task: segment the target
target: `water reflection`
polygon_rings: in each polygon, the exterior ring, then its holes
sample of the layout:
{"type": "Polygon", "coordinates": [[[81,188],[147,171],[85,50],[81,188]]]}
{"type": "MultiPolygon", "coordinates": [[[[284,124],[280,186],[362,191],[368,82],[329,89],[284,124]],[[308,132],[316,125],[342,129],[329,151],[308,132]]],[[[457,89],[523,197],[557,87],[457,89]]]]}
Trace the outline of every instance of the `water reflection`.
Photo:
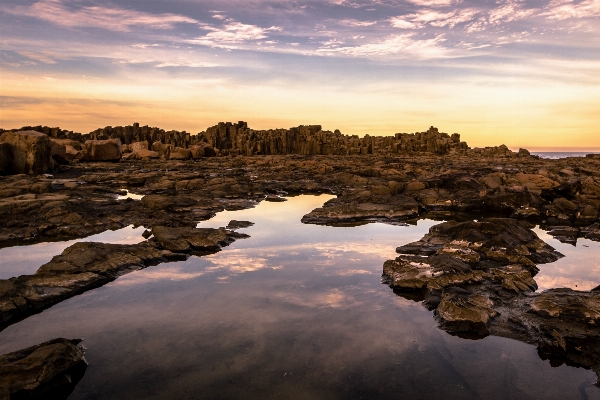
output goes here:
{"type": "Polygon", "coordinates": [[[421,221],[411,228],[372,223],[352,229],[300,224],[301,217],[324,202],[328,196],[300,196],[283,203],[262,203],[254,209],[222,213],[199,226],[224,226],[232,219],[253,221],[255,225],[240,231],[251,235],[214,255],[156,266],[128,274],[105,286],[75,297],[0,332],[0,354],[61,336],[84,338],[90,368],[69,399],[102,399],[147,398],[151,399],[238,398],[345,399],[349,398],[472,399],[531,399],[600,398],[593,372],[564,366],[552,368],[538,357],[534,346],[492,336],[479,341],[466,341],[444,333],[420,304],[392,295],[388,287],[380,283],[383,262],[395,256],[395,246],[420,239],[436,221],[421,221]]]}
{"type": "Polygon", "coordinates": [[[117,198],[117,200],[125,200],[130,199],[139,201],[140,200],[144,197],[144,195],[140,195],[133,193],[132,193],[125,189],[122,190],[126,193],[123,195],[119,195],[117,198]]]}
{"type": "Polygon", "coordinates": [[[7,279],[23,275],[29,275],[35,273],[40,266],[50,261],[53,256],[61,254],[66,248],[78,242],[87,241],[120,244],[136,244],[146,240],[141,236],[145,229],[144,227],[135,227],[131,225],[124,228],[113,231],[107,231],[84,238],[61,242],[46,242],[25,246],[19,246],[4,248],[0,248],[0,279],[7,279]]]}
{"type": "Polygon", "coordinates": [[[566,287],[572,289],[585,291],[590,290],[600,285],[600,243],[583,238],[577,239],[576,246],[566,243],[561,242],[539,228],[533,229],[539,237],[565,256],[554,263],[539,265],[540,271],[534,278],[538,285],[538,291],[541,291],[552,288],[566,287]]]}

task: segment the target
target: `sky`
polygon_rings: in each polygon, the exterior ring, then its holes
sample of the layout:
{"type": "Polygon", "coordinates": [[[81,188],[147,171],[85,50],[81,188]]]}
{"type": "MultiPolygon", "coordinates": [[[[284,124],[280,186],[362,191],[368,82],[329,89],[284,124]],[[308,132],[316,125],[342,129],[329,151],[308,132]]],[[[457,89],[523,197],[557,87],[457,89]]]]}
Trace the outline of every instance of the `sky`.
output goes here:
{"type": "Polygon", "coordinates": [[[514,149],[600,151],[600,0],[318,0],[298,1],[276,0],[37,0],[2,0],[0,7],[0,127],[7,129],[30,125],[50,125],[85,133],[100,127],[138,123],[197,133],[221,121],[247,121],[253,129],[286,128],[303,124],[320,124],[326,130],[340,129],[343,134],[393,135],[398,132],[421,132],[434,125],[444,132],[457,133],[473,147],[505,144],[514,149]]]}

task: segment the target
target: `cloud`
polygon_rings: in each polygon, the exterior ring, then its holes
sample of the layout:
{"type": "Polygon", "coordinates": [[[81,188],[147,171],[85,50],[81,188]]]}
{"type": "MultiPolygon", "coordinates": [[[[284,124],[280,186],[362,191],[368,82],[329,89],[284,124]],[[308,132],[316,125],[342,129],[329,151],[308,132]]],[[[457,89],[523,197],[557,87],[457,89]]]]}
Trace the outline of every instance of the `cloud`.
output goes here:
{"type": "Polygon", "coordinates": [[[462,0],[407,0],[411,3],[415,5],[429,7],[450,6],[458,4],[462,2],[462,0]]]}
{"type": "Polygon", "coordinates": [[[472,8],[467,8],[467,9],[445,13],[440,12],[427,9],[421,10],[416,13],[390,18],[390,23],[393,27],[403,29],[413,29],[422,28],[428,25],[436,27],[448,27],[453,28],[459,24],[469,22],[473,20],[480,10],[472,8]]]}
{"type": "Polygon", "coordinates": [[[386,39],[357,46],[351,47],[322,48],[316,51],[322,54],[339,54],[357,57],[367,57],[393,55],[399,55],[408,58],[418,58],[422,59],[444,57],[446,56],[447,50],[439,45],[445,41],[444,35],[437,35],[435,38],[419,40],[413,38],[413,33],[408,34],[394,35],[389,35],[386,39]]]}
{"type": "Polygon", "coordinates": [[[264,39],[268,37],[268,33],[282,30],[282,28],[274,26],[268,28],[264,28],[254,25],[237,22],[232,22],[220,28],[216,28],[205,24],[202,29],[211,31],[209,33],[201,37],[186,41],[187,43],[196,44],[214,47],[231,48],[238,48],[238,44],[264,39]]]}
{"type": "Polygon", "coordinates": [[[552,20],[563,20],[571,18],[583,18],[596,17],[600,16],[600,0],[585,0],[576,4],[574,4],[573,0],[552,0],[542,15],[543,15],[552,20]]]}
{"type": "Polygon", "coordinates": [[[56,0],[41,0],[28,7],[17,6],[12,8],[6,7],[1,8],[4,12],[14,15],[32,17],[50,22],[57,25],[70,28],[79,27],[90,27],[125,32],[135,25],[153,29],[171,29],[178,23],[199,23],[194,19],[180,15],[168,13],[154,14],[117,7],[93,6],[87,6],[76,9],[72,9],[65,6],[66,1],[56,0]]]}
{"type": "Polygon", "coordinates": [[[53,57],[52,55],[47,54],[39,53],[24,51],[20,51],[17,53],[32,60],[38,61],[43,63],[46,64],[55,64],[56,62],[53,57]]]}
{"type": "Polygon", "coordinates": [[[352,27],[364,27],[371,26],[377,24],[377,21],[362,21],[354,19],[343,19],[339,20],[333,21],[340,25],[352,27]]]}

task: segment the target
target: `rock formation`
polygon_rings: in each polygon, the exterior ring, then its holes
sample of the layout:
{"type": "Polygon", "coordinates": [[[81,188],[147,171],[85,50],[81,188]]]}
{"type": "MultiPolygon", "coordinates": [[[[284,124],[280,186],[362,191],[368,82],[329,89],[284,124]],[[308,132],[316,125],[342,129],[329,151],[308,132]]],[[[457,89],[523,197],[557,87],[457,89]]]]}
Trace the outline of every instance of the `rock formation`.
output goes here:
{"type": "Polygon", "coordinates": [[[87,365],[84,355],[85,349],[79,344],[82,340],[71,340],[59,338],[25,349],[0,356],[0,399],[66,399],[73,390],[78,382],[84,375],[87,365]]]}
{"type": "Polygon", "coordinates": [[[521,223],[513,219],[492,218],[479,221],[456,222],[452,221],[434,226],[421,240],[396,248],[401,255],[394,260],[386,261],[383,268],[384,281],[399,295],[406,293],[414,299],[414,294],[418,294],[427,308],[433,310],[441,328],[451,333],[472,338],[490,335],[504,336],[535,344],[542,356],[593,369],[600,376],[600,310],[600,291],[579,292],[568,289],[553,289],[540,293],[534,293],[538,286],[533,278],[539,270],[536,265],[555,261],[562,255],[538,238],[536,234],[521,223]]]}
{"type": "Polygon", "coordinates": [[[34,275],[24,275],[6,280],[0,280],[0,326],[10,324],[21,318],[37,312],[75,295],[105,284],[126,273],[163,262],[185,259],[187,255],[175,253],[188,253],[193,250],[206,254],[216,252],[236,239],[249,236],[224,229],[170,228],[156,226],[153,231],[155,239],[135,245],[125,245],[84,242],[77,243],[69,247],[60,255],[56,256],[48,263],[41,266],[34,275]]]}
{"type": "Polygon", "coordinates": [[[1,155],[11,161],[6,161],[0,162],[0,168],[14,174],[39,174],[47,172],[51,167],[51,145],[49,137],[45,134],[33,131],[20,131],[18,132],[5,132],[0,137],[0,143],[5,143],[2,147],[1,155]]]}

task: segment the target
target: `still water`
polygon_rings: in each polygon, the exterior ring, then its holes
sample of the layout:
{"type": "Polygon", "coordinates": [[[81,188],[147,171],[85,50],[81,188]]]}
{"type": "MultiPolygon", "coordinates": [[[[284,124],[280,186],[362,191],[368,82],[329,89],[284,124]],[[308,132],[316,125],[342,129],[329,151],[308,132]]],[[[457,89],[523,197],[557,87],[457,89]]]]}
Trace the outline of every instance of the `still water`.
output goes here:
{"type": "Polygon", "coordinates": [[[566,366],[555,368],[538,358],[535,347],[505,338],[490,337],[477,341],[463,340],[438,329],[431,313],[419,304],[395,295],[380,279],[383,261],[395,257],[395,247],[421,238],[435,222],[421,220],[417,226],[367,225],[347,228],[300,224],[301,217],[328,200],[331,196],[299,196],[282,203],[262,203],[253,209],[222,213],[199,227],[225,226],[232,219],[253,221],[255,226],[239,230],[252,237],[240,240],[215,255],[156,266],[128,274],[107,285],[61,303],[0,332],[0,354],[58,337],[83,338],[89,367],[69,399],[359,399],[600,399],[594,372],[566,366]]]}

